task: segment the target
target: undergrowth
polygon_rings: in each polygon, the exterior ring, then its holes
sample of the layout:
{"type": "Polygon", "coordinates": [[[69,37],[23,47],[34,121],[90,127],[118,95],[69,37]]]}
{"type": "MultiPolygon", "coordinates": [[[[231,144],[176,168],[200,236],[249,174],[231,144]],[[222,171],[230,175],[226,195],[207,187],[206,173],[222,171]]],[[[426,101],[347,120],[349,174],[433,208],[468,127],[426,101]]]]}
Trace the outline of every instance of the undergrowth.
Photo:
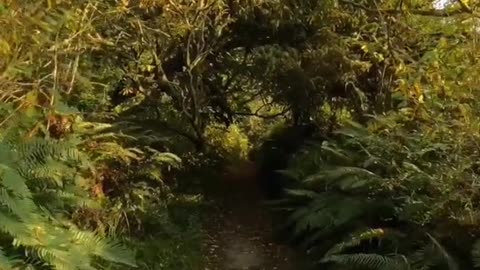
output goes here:
{"type": "MultiPolygon", "coordinates": [[[[346,270],[355,267],[373,269],[470,269],[478,262],[477,239],[480,235],[478,229],[474,225],[479,211],[474,201],[478,197],[473,180],[478,178],[475,166],[478,153],[475,142],[476,135],[468,134],[466,138],[452,137],[448,129],[427,135],[422,129],[412,128],[397,122],[401,114],[375,120],[367,127],[352,123],[334,133],[331,139],[309,145],[295,155],[285,173],[297,183],[287,191],[287,196],[273,204],[276,209],[289,215],[283,224],[284,229],[290,233],[292,241],[304,249],[320,263],[330,265],[341,264],[346,270]]],[[[443,121],[438,117],[434,125],[444,125],[450,119],[443,121]]]]}

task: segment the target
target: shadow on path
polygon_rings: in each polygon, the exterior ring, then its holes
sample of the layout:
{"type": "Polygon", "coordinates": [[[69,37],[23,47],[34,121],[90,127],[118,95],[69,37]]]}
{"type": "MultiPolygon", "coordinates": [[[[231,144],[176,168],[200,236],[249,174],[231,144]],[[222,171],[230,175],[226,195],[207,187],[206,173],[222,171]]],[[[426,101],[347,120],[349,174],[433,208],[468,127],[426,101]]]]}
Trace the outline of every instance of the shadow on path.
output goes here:
{"type": "Polygon", "coordinates": [[[238,179],[234,182],[222,181],[221,186],[213,197],[215,207],[207,218],[206,228],[208,239],[204,245],[208,270],[239,270],[243,269],[254,270],[300,270],[295,259],[295,255],[288,247],[275,243],[273,239],[272,223],[270,218],[270,214],[262,203],[263,199],[256,183],[250,179],[238,179]]]}

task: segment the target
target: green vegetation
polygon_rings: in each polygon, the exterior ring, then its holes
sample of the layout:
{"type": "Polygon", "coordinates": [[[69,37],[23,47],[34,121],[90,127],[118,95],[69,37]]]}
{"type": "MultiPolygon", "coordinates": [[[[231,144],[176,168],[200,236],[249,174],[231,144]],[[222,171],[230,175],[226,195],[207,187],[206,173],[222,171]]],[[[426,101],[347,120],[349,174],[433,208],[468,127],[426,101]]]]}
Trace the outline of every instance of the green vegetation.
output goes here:
{"type": "Polygon", "coordinates": [[[479,84],[480,60],[478,20],[480,3],[474,1],[330,0],[248,0],[117,0],[54,0],[36,1],[0,0],[0,227],[0,269],[170,269],[187,270],[204,269],[205,255],[202,250],[213,185],[226,175],[238,182],[253,177],[271,200],[268,204],[276,214],[274,226],[283,232],[290,245],[326,269],[473,269],[480,266],[480,209],[479,202],[480,157],[479,84]],[[245,160],[255,161],[256,169],[245,160]]]}

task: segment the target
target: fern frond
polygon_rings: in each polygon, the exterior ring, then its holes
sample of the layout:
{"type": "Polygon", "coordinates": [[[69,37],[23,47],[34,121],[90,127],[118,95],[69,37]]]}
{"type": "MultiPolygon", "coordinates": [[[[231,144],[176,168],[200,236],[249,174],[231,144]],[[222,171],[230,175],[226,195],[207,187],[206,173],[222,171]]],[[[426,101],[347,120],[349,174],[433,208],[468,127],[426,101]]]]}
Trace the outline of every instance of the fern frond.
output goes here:
{"type": "Polygon", "coordinates": [[[319,173],[310,176],[303,180],[307,186],[312,188],[332,185],[339,187],[343,190],[355,189],[360,188],[367,187],[381,178],[377,175],[370,171],[362,168],[356,167],[339,166],[332,169],[327,169],[323,170],[319,173]]]}
{"type": "Polygon", "coordinates": [[[24,199],[13,196],[5,189],[0,187],[0,206],[3,205],[7,207],[9,211],[20,219],[26,221],[35,210],[34,202],[28,199],[24,199]]]}
{"type": "Polygon", "coordinates": [[[14,237],[21,243],[30,243],[34,242],[30,237],[29,231],[24,222],[23,222],[14,216],[10,213],[6,211],[2,211],[2,207],[0,207],[0,232],[8,234],[14,237]]]}
{"type": "MultiPolygon", "coordinates": [[[[0,149],[8,152],[0,154],[0,169],[0,233],[14,238],[10,247],[25,250],[27,260],[44,263],[46,268],[73,270],[94,270],[93,263],[94,256],[102,259],[134,266],[133,256],[127,251],[118,245],[110,244],[106,239],[99,237],[90,237],[91,241],[83,241],[77,237],[76,230],[73,225],[62,221],[59,209],[67,209],[62,203],[73,205],[77,203],[86,203],[87,196],[79,196],[82,191],[77,188],[73,188],[72,180],[77,172],[76,168],[82,164],[88,165],[88,161],[80,151],[69,143],[56,143],[34,139],[27,143],[18,143],[10,140],[9,144],[0,141],[0,149]],[[50,180],[33,183],[33,180],[50,180]]],[[[1,256],[1,264],[5,261],[1,256]]]]}
{"type": "Polygon", "coordinates": [[[75,173],[72,168],[63,162],[49,158],[43,163],[31,166],[28,172],[23,171],[25,177],[36,180],[40,183],[45,182],[42,184],[52,184],[58,187],[63,187],[63,179],[68,178],[73,178],[75,173]]]}
{"type": "Polygon", "coordinates": [[[377,254],[373,254],[357,253],[359,254],[354,254],[334,255],[327,257],[321,260],[321,263],[334,263],[343,265],[347,265],[357,267],[365,268],[373,270],[406,270],[410,269],[410,266],[405,258],[402,256],[399,258],[393,258],[377,254]]]}
{"type": "Polygon", "coordinates": [[[480,240],[476,240],[472,248],[472,259],[475,267],[480,267],[480,240]]]}
{"type": "Polygon", "coordinates": [[[99,257],[104,259],[115,263],[119,263],[131,266],[136,267],[135,259],[133,254],[122,246],[112,240],[108,241],[98,236],[93,233],[71,229],[74,236],[73,240],[78,243],[83,243],[92,253],[99,257]]]}
{"type": "Polygon", "coordinates": [[[61,248],[50,245],[46,246],[47,247],[41,246],[30,249],[30,256],[36,257],[44,261],[55,269],[81,269],[88,265],[90,261],[86,259],[85,252],[81,250],[66,250],[65,248],[61,249],[61,248]]]}
{"type": "Polygon", "coordinates": [[[81,161],[83,156],[75,147],[76,146],[66,142],[56,142],[40,139],[33,139],[26,143],[19,143],[13,146],[13,148],[18,154],[18,160],[27,161],[27,164],[35,164],[39,162],[43,162],[49,157],[67,160],[81,161]]]}
{"type": "Polygon", "coordinates": [[[68,190],[45,189],[40,193],[35,195],[34,198],[37,201],[42,202],[48,204],[49,208],[58,208],[63,209],[66,205],[76,207],[87,207],[92,209],[100,207],[99,206],[98,202],[88,197],[87,194],[82,194],[75,190],[68,191],[68,190]]]}
{"type": "Polygon", "coordinates": [[[292,179],[300,181],[300,177],[299,177],[298,173],[293,170],[275,170],[276,173],[280,173],[279,174],[289,178],[292,179]]]}
{"type": "Polygon", "coordinates": [[[370,134],[367,129],[367,128],[358,123],[348,120],[346,126],[334,132],[335,134],[339,134],[348,137],[352,138],[359,137],[366,137],[370,135],[370,134]]]}
{"type": "Polygon", "coordinates": [[[380,239],[384,237],[386,232],[385,229],[379,228],[374,229],[370,227],[370,229],[359,231],[352,234],[344,241],[335,245],[327,252],[325,256],[329,256],[343,252],[347,248],[358,246],[361,242],[367,240],[380,239]]]}
{"type": "Polygon", "coordinates": [[[180,164],[181,164],[182,160],[176,155],[172,153],[157,153],[153,155],[152,159],[157,162],[161,164],[165,163],[170,165],[177,166],[180,164]]]}
{"type": "Polygon", "coordinates": [[[298,209],[297,206],[300,205],[307,204],[313,200],[321,196],[320,194],[313,191],[308,190],[304,189],[285,189],[285,198],[276,200],[265,201],[263,204],[275,210],[279,210],[286,211],[290,212],[298,209]]]}
{"type": "Polygon", "coordinates": [[[12,259],[6,256],[1,247],[0,248],[0,269],[5,269],[5,270],[9,269],[13,269],[13,265],[17,262],[12,259]]]}
{"type": "MultiPolygon", "coordinates": [[[[352,198],[326,194],[313,201],[305,207],[300,208],[291,215],[286,222],[287,226],[294,226],[294,235],[300,235],[307,231],[313,230],[318,238],[333,229],[337,228],[354,220],[365,214],[369,207],[369,205],[362,201],[352,198]]],[[[307,239],[307,241],[313,241],[317,239],[307,239]]]]}
{"type": "Polygon", "coordinates": [[[132,148],[125,148],[117,143],[113,142],[102,142],[98,143],[96,151],[98,157],[96,159],[97,161],[101,160],[110,159],[114,156],[118,158],[127,163],[131,162],[133,160],[141,160],[140,155],[144,154],[140,149],[132,148]]]}
{"type": "Polygon", "coordinates": [[[329,144],[324,143],[321,147],[322,152],[329,157],[334,159],[334,162],[341,164],[348,165],[352,163],[353,161],[350,154],[343,150],[337,147],[333,147],[328,145],[329,144]]]}
{"type": "Polygon", "coordinates": [[[313,191],[301,189],[286,189],[285,191],[287,196],[295,198],[304,199],[314,199],[321,195],[317,194],[319,193],[313,191]]]}
{"type": "Polygon", "coordinates": [[[8,166],[2,165],[0,162],[0,178],[1,180],[0,185],[2,186],[7,190],[18,196],[23,198],[27,198],[27,199],[32,197],[31,191],[26,184],[26,180],[12,168],[8,166]]]}
{"type": "Polygon", "coordinates": [[[430,239],[430,243],[426,245],[418,250],[412,255],[410,259],[413,263],[417,265],[421,265],[424,269],[428,269],[434,266],[442,265],[446,265],[449,270],[458,270],[459,266],[455,260],[441,244],[431,235],[427,233],[428,238],[430,239]]]}

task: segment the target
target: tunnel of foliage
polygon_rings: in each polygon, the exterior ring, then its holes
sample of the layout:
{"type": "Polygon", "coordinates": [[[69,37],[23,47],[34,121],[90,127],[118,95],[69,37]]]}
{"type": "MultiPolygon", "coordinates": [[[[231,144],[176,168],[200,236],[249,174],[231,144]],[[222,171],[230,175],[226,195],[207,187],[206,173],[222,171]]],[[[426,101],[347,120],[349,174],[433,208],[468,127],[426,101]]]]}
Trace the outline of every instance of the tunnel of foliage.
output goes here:
{"type": "Polygon", "coordinates": [[[280,214],[274,225],[285,234],[290,244],[327,269],[473,269],[480,266],[480,188],[480,147],[479,96],[479,2],[475,0],[432,1],[428,0],[281,0],[81,0],[6,0],[0,2],[0,234],[0,269],[204,269],[200,247],[202,240],[202,214],[208,202],[205,191],[211,172],[233,167],[249,159],[257,165],[257,177],[273,211],[280,214]]]}

